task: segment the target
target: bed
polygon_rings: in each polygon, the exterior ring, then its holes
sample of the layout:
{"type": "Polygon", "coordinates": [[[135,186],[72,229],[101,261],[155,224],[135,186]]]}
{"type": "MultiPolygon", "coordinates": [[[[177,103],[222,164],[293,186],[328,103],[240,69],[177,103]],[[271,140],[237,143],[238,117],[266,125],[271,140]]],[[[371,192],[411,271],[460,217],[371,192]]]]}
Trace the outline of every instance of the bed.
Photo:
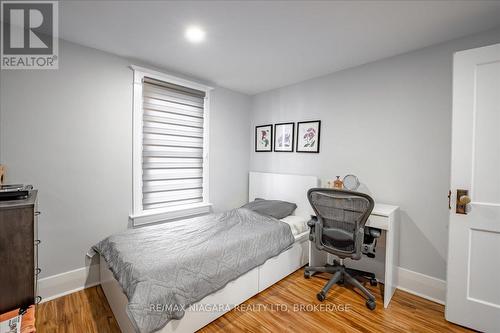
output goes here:
{"type": "MultiPolygon", "coordinates": [[[[318,186],[318,181],[317,177],[253,172],[249,173],[249,201],[259,198],[282,200],[297,203],[297,210],[286,221],[295,232],[292,244],[284,251],[226,284],[222,289],[210,294],[186,309],[182,319],[169,321],[159,332],[163,333],[172,332],[194,332],[222,315],[226,312],[290,274],[307,263],[308,259],[308,231],[299,227],[301,218],[307,218],[312,212],[305,193],[310,188],[318,186]]],[[[101,284],[107,299],[118,323],[123,332],[135,332],[134,326],[126,312],[128,301],[127,297],[122,290],[120,283],[116,280],[105,259],[101,257],[100,264],[101,284]]]]}

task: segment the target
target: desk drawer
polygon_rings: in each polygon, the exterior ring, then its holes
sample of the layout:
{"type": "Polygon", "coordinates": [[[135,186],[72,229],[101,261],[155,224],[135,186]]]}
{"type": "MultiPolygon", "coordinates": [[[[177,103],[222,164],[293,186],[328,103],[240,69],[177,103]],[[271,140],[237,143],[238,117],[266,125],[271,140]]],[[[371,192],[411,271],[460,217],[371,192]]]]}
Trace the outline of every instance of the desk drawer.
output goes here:
{"type": "Polygon", "coordinates": [[[366,224],[366,226],[377,228],[384,230],[388,230],[389,226],[389,217],[383,216],[374,215],[370,215],[370,216],[366,224]]]}

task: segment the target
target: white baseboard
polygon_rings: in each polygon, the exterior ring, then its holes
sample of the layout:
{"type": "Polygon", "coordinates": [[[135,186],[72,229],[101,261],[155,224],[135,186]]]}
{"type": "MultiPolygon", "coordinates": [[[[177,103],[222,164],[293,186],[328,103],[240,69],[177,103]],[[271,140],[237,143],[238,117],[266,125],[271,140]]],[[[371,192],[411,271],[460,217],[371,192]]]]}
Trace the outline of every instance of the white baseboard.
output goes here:
{"type": "Polygon", "coordinates": [[[398,276],[399,282],[397,288],[420,297],[427,299],[440,304],[445,304],[446,286],[446,281],[403,268],[399,267],[398,270],[398,276]]]}
{"type": "Polygon", "coordinates": [[[62,296],[100,284],[99,264],[93,264],[93,265],[81,268],[55,275],[40,279],[38,282],[38,293],[42,298],[42,303],[62,296]]]}
{"type": "MultiPolygon", "coordinates": [[[[87,288],[100,284],[99,264],[95,264],[90,266],[66,272],[41,279],[38,282],[39,295],[43,297],[42,302],[48,301],[87,288]]],[[[445,305],[446,281],[429,276],[403,268],[399,267],[398,272],[399,283],[397,288],[420,297],[445,305]]]]}

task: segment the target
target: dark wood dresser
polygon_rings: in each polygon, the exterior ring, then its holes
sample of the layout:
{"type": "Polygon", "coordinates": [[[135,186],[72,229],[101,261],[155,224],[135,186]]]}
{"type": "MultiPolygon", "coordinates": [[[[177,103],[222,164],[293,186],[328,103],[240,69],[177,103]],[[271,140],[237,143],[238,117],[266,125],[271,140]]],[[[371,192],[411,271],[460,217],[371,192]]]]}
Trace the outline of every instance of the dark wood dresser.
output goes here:
{"type": "Polygon", "coordinates": [[[37,219],[39,214],[37,204],[37,191],[33,190],[27,199],[7,201],[0,201],[0,314],[18,308],[22,308],[37,303],[37,281],[38,275],[41,271],[38,267],[38,253],[37,249],[40,242],[37,235],[37,219]]]}

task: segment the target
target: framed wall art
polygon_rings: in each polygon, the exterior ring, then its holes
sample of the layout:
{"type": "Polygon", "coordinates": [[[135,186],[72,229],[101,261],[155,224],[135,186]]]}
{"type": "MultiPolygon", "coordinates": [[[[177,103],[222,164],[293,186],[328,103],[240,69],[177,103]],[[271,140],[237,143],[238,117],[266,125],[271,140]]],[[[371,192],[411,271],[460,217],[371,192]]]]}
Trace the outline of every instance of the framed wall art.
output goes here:
{"type": "Polygon", "coordinates": [[[295,123],[279,123],[274,125],[274,152],[294,152],[294,135],[295,123]]]}
{"type": "Polygon", "coordinates": [[[321,121],[313,121],[297,122],[297,143],[296,150],[297,152],[314,153],[319,153],[320,139],[321,121]]]}
{"type": "Polygon", "coordinates": [[[272,150],[273,138],[273,127],[270,123],[269,125],[266,125],[256,126],[255,131],[255,152],[271,152],[272,150]]]}

